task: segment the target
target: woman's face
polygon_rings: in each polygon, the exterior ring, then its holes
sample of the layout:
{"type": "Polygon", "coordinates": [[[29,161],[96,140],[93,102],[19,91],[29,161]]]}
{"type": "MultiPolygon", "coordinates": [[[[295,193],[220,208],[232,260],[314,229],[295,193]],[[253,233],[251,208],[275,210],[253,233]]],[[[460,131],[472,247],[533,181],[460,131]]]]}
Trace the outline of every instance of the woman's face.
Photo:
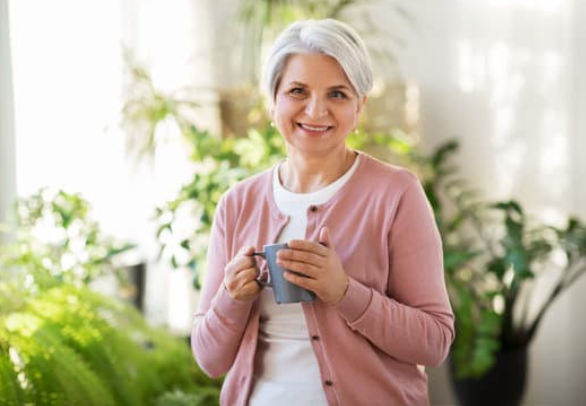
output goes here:
{"type": "Polygon", "coordinates": [[[334,58],[320,54],[293,54],[286,62],[281,80],[277,89],[272,117],[287,144],[289,152],[296,152],[308,157],[320,157],[344,147],[346,138],[356,126],[359,115],[366,98],[359,99],[342,68],[334,58]]]}

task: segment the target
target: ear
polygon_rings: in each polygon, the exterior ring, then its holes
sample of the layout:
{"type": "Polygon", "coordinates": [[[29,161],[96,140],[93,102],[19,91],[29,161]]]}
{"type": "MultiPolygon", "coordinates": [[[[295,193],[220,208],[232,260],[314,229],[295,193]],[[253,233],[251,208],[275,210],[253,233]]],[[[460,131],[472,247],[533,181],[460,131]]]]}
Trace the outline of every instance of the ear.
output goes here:
{"type": "Polygon", "coordinates": [[[367,100],[367,96],[362,96],[362,98],[363,99],[359,100],[357,111],[357,114],[359,114],[361,113],[363,109],[366,104],[367,100]]]}
{"type": "Polygon", "coordinates": [[[354,128],[355,130],[358,124],[359,118],[359,117],[366,103],[367,99],[367,97],[366,96],[362,96],[362,97],[358,102],[356,114],[355,119],[355,128],[354,128]]]}

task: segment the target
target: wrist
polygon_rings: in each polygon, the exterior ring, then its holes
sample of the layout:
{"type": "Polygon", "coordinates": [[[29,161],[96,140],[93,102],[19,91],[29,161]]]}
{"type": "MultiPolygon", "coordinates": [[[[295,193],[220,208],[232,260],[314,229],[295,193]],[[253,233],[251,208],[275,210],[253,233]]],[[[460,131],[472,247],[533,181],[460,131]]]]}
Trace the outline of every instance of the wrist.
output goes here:
{"type": "Polygon", "coordinates": [[[337,306],[344,298],[348,290],[349,284],[349,278],[344,273],[344,284],[342,290],[341,288],[341,293],[340,295],[333,305],[333,306],[337,306]]]}

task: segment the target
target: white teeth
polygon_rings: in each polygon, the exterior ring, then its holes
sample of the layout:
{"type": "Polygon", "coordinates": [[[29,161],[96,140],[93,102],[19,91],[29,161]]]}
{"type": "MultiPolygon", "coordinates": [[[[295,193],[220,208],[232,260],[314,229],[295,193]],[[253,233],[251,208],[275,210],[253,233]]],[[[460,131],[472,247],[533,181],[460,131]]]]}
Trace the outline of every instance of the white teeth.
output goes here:
{"type": "Polygon", "coordinates": [[[323,126],[325,127],[319,126],[321,127],[316,127],[300,123],[300,126],[304,129],[306,129],[312,131],[319,131],[323,132],[328,130],[331,127],[327,126],[323,126]]]}

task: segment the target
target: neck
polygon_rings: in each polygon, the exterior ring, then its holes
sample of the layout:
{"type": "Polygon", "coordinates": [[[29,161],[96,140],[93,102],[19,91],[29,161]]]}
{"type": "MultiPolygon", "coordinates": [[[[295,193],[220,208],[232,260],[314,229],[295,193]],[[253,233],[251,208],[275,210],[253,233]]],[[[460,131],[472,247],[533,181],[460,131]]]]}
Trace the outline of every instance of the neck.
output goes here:
{"type": "Polygon", "coordinates": [[[344,148],[333,152],[325,156],[307,157],[299,154],[288,154],[288,159],[279,167],[279,175],[281,183],[286,189],[295,193],[308,193],[316,191],[332,183],[346,173],[355,161],[355,153],[344,146],[344,148]]]}

